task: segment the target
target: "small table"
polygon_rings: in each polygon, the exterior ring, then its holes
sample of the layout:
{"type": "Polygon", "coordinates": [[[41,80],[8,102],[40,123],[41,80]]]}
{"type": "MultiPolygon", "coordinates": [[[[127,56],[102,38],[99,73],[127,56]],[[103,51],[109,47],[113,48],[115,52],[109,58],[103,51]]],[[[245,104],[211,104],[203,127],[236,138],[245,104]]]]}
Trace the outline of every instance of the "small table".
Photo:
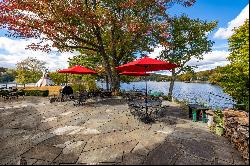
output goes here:
{"type": "MultiPolygon", "coordinates": [[[[150,107],[155,107],[159,106],[160,108],[161,104],[161,101],[159,100],[160,101],[156,100],[148,100],[147,102],[147,106],[150,107]]],[[[147,107],[146,106],[145,100],[134,100],[130,102],[134,104],[132,105],[138,106],[143,108],[147,107]]]]}
{"type": "Polygon", "coordinates": [[[188,105],[189,109],[189,118],[192,118],[193,116],[193,121],[195,122],[199,120],[199,115],[201,111],[202,113],[202,120],[205,124],[206,122],[206,111],[210,109],[201,105],[195,104],[190,104],[188,105]]]}

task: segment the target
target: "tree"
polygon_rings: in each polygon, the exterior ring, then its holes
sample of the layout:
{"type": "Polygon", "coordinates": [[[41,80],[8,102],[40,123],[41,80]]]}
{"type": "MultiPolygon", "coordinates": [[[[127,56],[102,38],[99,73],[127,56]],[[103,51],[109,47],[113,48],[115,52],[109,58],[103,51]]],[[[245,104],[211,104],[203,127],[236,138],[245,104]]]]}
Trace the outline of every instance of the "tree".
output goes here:
{"type": "Polygon", "coordinates": [[[187,71],[186,73],[182,74],[179,76],[177,77],[182,81],[190,81],[195,79],[196,75],[195,73],[191,71],[187,71]]]}
{"type": "Polygon", "coordinates": [[[16,75],[16,71],[13,69],[7,69],[3,70],[2,75],[0,71],[0,82],[4,83],[13,82],[15,79],[16,75]]]}
{"type": "Polygon", "coordinates": [[[63,83],[66,83],[66,78],[65,74],[60,73],[56,72],[52,72],[48,74],[52,81],[57,85],[59,85],[63,83]]]}
{"type": "MultiPolygon", "coordinates": [[[[84,55],[73,56],[75,57],[69,58],[68,63],[69,61],[69,67],[71,67],[77,65],[81,65],[88,68],[92,69],[96,71],[100,68],[101,64],[101,60],[100,59],[97,55],[95,56],[87,56],[83,54],[84,55]]],[[[97,77],[97,75],[87,75],[83,74],[81,75],[70,75],[69,79],[70,77],[71,82],[74,82],[75,84],[80,83],[81,86],[85,88],[85,90],[89,91],[93,91],[97,89],[97,86],[95,81],[97,77]],[[82,86],[82,80],[84,84],[82,86]]]]}
{"type": "Polygon", "coordinates": [[[236,100],[237,100],[239,104],[243,104],[247,107],[245,109],[249,111],[249,20],[246,20],[244,24],[238,28],[234,29],[234,33],[229,39],[229,51],[231,52],[228,58],[230,62],[230,64],[224,67],[217,70],[217,74],[215,77],[216,82],[222,87],[223,87],[224,91],[230,95],[236,100]]]}
{"type": "Polygon", "coordinates": [[[21,83],[25,85],[25,84],[30,83],[34,83],[38,81],[41,77],[46,67],[45,66],[46,63],[43,61],[38,60],[35,58],[28,57],[22,61],[17,63],[16,66],[16,70],[17,74],[16,81],[17,83],[21,83]]]}
{"type": "Polygon", "coordinates": [[[209,22],[198,19],[191,19],[184,15],[180,17],[175,17],[169,21],[169,25],[168,32],[171,36],[168,37],[167,42],[170,43],[168,46],[164,46],[164,50],[161,53],[160,58],[171,62],[179,65],[179,67],[171,70],[172,76],[168,96],[172,99],[172,93],[176,76],[182,72],[189,71],[193,70],[194,66],[185,65],[192,59],[190,58],[195,58],[199,60],[203,60],[203,54],[211,51],[212,46],[214,42],[208,39],[207,33],[213,30],[217,25],[216,21],[209,22]]]}
{"type": "Polygon", "coordinates": [[[31,45],[28,47],[35,50],[40,49],[45,51],[49,51],[51,47],[55,47],[61,51],[82,51],[88,55],[98,54],[102,59],[102,63],[112,85],[114,91],[119,89],[119,76],[114,68],[119,65],[126,62],[129,57],[133,59],[133,54],[144,51],[152,51],[152,47],[164,41],[166,35],[165,30],[168,25],[163,23],[170,18],[165,10],[176,2],[185,6],[192,6],[195,0],[105,0],[74,0],[70,1],[66,0],[5,0],[0,2],[0,28],[8,28],[10,36],[25,38],[38,38],[42,41],[31,45]],[[54,44],[47,44],[49,40],[54,44]]]}

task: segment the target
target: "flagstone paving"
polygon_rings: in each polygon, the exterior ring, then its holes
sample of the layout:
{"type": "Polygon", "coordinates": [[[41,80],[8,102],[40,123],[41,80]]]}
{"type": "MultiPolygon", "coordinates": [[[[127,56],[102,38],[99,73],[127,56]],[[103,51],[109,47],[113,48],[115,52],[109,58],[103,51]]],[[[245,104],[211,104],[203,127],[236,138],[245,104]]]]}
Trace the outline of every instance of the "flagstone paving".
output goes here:
{"type": "Polygon", "coordinates": [[[193,122],[187,118],[187,112],[181,110],[178,104],[168,103],[163,117],[153,124],[144,124],[131,115],[127,105],[122,99],[111,99],[103,101],[90,102],[83,106],[74,108],[73,103],[56,103],[50,104],[47,98],[27,98],[24,100],[8,104],[0,102],[1,107],[0,112],[0,164],[20,164],[20,158],[24,159],[29,165],[64,164],[133,164],[166,165],[213,165],[217,164],[226,165],[247,165],[241,157],[239,153],[229,142],[226,138],[215,135],[211,133],[204,123],[193,122]]]}

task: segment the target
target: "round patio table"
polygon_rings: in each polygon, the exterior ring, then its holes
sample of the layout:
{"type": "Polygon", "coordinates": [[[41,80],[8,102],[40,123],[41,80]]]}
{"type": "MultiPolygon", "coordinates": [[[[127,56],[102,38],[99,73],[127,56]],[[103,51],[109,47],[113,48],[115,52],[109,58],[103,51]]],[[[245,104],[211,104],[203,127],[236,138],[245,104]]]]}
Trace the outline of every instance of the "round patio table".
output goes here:
{"type": "MultiPolygon", "coordinates": [[[[145,108],[146,106],[145,100],[135,100],[131,101],[131,105],[132,104],[135,106],[145,108]]],[[[147,106],[150,107],[160,107],[161,105],[161,101],[155,100],[148,100],[147,102],[147,106]]]]}

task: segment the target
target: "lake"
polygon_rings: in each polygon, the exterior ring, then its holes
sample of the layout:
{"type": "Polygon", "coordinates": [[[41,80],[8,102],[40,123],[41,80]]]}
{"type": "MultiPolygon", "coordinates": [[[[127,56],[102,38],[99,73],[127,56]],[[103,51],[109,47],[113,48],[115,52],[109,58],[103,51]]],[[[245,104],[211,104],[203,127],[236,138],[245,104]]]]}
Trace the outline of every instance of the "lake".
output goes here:
{"type": "MultiPolygon", "coordinates": [[[[182,101],[186,101],[190,103],[203,103],[214,109],[219,108],[233,108],[234,100],[233,102],[232,97],[231,97],[223,92],[222,88],[218,87],[220,86],[213,85],[206,83],[193,83],[175,82],[175,84],[173,92],[173,97],[177,99],[182,101]]],[[[170,82],[162,82],[148,81],[148,91],[153,91],[151,92],[158,91],[162,92],[166,95],[167,95],[170,84],[170,82]]],[[[121,90],[131,90],[136,89],[145,91],[145,82],[132,82],[130,83],[121,83],[121,90]]],[[[104,89],[106,88],[106,84],[105,83],[97,82],[98,86],[104,89]]],[[[17,84],[8,84],[8,86],[14,86],[17,84]]],[[[5,84],[0,84],[0,86],[5,86],[5,84]]],[[[34,86],[34,84],[29,84],[29,86],[34,86]]]]}
{"type": "MultiPolygon", "coordinates": [[[[230,96],[224,93],[221,87],[214,85],[213,85],[206,83],[193,83],[175,82],[175,84],[173,92],[173,97],[177,99],[182,101],[186,101],[190,103],[203,103],[214,109],[221,108],[233,108],[233,106],[234,102],[230,96]]],[[[151,92],[158,91],[163,92],[166,96],[169,90],[170,82],[161,82],[149,81],[148,84],[148,91],[153,91],[151,92]]],[[[145,91],[145,82],[132,82],[128,84],[126,83],[121,83],[121,89],[124,90],[131,90],[136,89],[145,91]]],[[[106,88],[105,83],[98,83],[99,87],[106,88]]]]}

